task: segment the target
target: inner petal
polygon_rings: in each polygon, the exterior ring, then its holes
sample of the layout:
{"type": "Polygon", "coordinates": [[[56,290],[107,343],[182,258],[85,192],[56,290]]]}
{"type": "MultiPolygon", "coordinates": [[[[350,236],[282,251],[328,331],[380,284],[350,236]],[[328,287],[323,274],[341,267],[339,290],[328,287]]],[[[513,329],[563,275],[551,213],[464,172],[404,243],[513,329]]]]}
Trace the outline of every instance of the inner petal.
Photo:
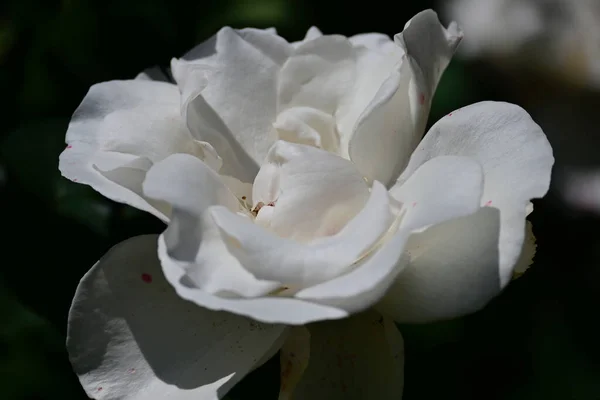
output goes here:
{"type": "Polygon", "coordinates": [[[353,164],[347,160],[323,150],[310,146],[279,141],[271,149],[263,166],[255,179],[253,190],[253,208],[261,225],[281,236],[304,242],[308,242],[317,238],[336,234],[364,207],[369,197],[369,189],[365,181],[353,164]]]}
{"type": "Polygon", "coordinates": [[[278,133],[280,139],[290,142],[309,145],[320,148],[336,153],[339,146],[339,139],[336,127],[335,119],[332,115],[310,107],[294,107],[281,112],[278,116],[274,126],[278,133]]]}

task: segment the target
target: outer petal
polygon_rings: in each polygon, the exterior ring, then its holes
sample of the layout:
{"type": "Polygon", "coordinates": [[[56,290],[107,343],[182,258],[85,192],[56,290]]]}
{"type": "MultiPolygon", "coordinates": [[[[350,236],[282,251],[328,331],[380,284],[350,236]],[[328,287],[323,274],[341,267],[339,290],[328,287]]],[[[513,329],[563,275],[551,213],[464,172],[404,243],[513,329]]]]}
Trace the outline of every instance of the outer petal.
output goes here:
{"type": "MultiPolygon", "coordinates": [[[[318,322],[307,326],[310,333],[310,352],[307,366],[291,397],[297,399],[331,400],[340,399],[348,400],[355,399],[401,399],[404,379],[404,350],[402,337],[392,321],[374,312],[370,311],[339,321],[318,322]]],[[[286,384],[287,376],[293,375],[293,369],[287,369],[293,359],[288,356],[282,363],[282,384],[286,384]]],[[[302,354],[305,350],[300,346],[294,353],[302,354]]],[[[286,394],[284,386],[281,393],[286,394]]],[[[284,396],[279,399],[290,398],[284,396]]]]}
{"type": "Polygon", "coordinates": [[[149,165],[173,153],[188,153],[200,158],[205,158],[205,151],[211,152],[212,148],[208,145],[194,140],[181,120],[179,110],[179,94],[176,86],[167,83],[144,80],[110,81],[92,86],[71,120],[66,136],[67,148],[60,156],[59,168],[64,176],[76,182],[88,184],[105,196],[152,213],[163,220],[167,219],[168,209],[145,198],[139,189],[149,165]]]}
{"type": "MultiPolygon", "coordinates": [[[[244,153],[257,163],[261,163],[269,148],[276,138],[276,132],[272,126],[277,114],[277,88],[280,69],[291,51],[291,46],[283,39],[271,32],[253,29],[235,30],[227,27],[220,30],[215,36],[193,50],[181,60],[172,60],[173,74],[183,94],[183,103],[187,114],[200,114],[204,120],[211,120],[211,128],[226,136],[229,146],[234,147],[236,157],[245,162],[244,153]],[[218,116],[219,123],[214,121],[215,116],[206,117],[211,111],[218,116]],[[236,144],[243,149],[235,149],[236,144]],[[210,107],[210,112],[204,109],[210,107]]],[[[193,131],[193,124],[195,115],[188,115],[188,123],[193,131]]],[[[218,143],[214,145],[217,151],[222,153],[218,143]]],[[[200,130],[199,135],[207,134],[214,135],[200,130]]],[[[223,156],[226,162],[232,161],[223,156]]]]}
{"type": "Polygon", "coordinates": [[[398,181],[398,186],[409,178],[417,168],[432,158],[442,155],[459,155],[473,157],[483,166],[485,184],[481,204],[498,208],[500,212],[499,274],[502,287],[509,282],[523,243],[526,212],[530,199],[542,197],[547,192],[550,181],[551,170],[554,160],[551,147],[541,129],[522,108],[511,104],[499,102],[482,102],[461,109],[450,114],[439,121],[432,127],[410,159],[409,164],[398,181]]]}
{"type": "Polygon", "coordinates": [[[501,288],[498,272],[498,262],[499,214],[496,208],[483,208],[475,214],[438,224],[420,233],[412,235],[405,247],[410,259],[404,270],[398,277],[381,302],[376,306],[378,310],[399,322],[419,323],[452,318],[476,311],[486,305],[488,301],[500,292],[501,288]]]}
{"type": "Polygon", "coordinates": [[[440,156],[426,162],[418,168],[402,186],[394,187],[389,193],[403,204],[404,216],[399,230],[418,231],[423,232],[411,235],[405,247],[408,263],[377,308],[399,321],[418,322],[464,314],[479,309],[500,290],[497,268],[498,262],[498,252],[497,247],[499,230],[497,209],[479,207],[484,186],[482,168],[474,159],[458,156],[440,156]]]}
{"type": "Polygon", "coordinates": [[[87,273],[80,283],[70,312],[67,345],[71,361],[89,397],[100,399],[156,399],[193,400],[222,398],[228,390],[258,363],[263,356],[281,343],[285,330],[284,326],[262,324],[234,315],[216,312],[197,307],[179,298],[163,278],[156,255],[156,235],[132,238],[114,247],[87,273]]]}
{"type": "Polygon", "coordinates": [[[481,165],[475,160],[467,157],[455,156],[440,156],[427,161],[416,170],[404,184],[393,187],[390,191],[391,196],[402,203],[405,213],[400,226],[402,230],[411,231],[424,228],[454,218],[471,214],[479,209],[484,186],[483,171],[481,165]]]}
{"type": "Polygon", "coordinates": [[[406,24],[404,31],[395,37],[396,44],[405,52],[404,59],[393,68],[356,123],[349,144],[349,156],[367,178],[380,181],[387,184],[400,174],[424,130],[433,94],[441,76],[462,37],[461,33],[455,24],[451,24],[447,30],[439,23],[435,12],[428,10],[418,14],[406,24]]]}

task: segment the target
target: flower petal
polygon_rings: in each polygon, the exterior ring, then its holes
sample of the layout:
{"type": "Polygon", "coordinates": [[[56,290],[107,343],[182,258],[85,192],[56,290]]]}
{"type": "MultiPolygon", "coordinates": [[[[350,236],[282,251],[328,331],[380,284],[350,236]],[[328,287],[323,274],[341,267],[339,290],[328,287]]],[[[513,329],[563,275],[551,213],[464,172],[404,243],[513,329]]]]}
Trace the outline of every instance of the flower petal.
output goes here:
{"type": "Polygon", "coordinates": [[[204,210],[213,205],[224,205],[234,212],[239,210],[239,201],[227,187],[216,172],[198,158],[185,154],[174,154],[155,164],[146,175],[146,179],[143,184],[143,189],[146,196],[167,202],[184,211],[200,215],[204,210]]]}
{"type": "Polygon", "coordinates": [[[407,167],[398,180],[399,186],[407,179],[425,162],[441,155],[459,155],[471,157],[480,163],[484,172],[484,190],[481,204],[498,208],[500,212],[499,276],[502,287],[510,281],[513,268],[521,251],[525,230],[525,218],[530,199],[544,196],[549,186],[551,171],[554,160],[551,147],[541,129],[522,108],[511,104],[499,102],[481,102],[458,110],[441,119],[429,131],[413,154],[407,167]]]}
{"type": "Polygon", "coordinates": [[[235,315],[211,311],[196,306],[179,298],[164,279],[156,255],[156,235],[134,237],[112,248],[84,277],[79,284],[69,315],[67,346],[71,362],[88,396],[98,399],[120,399],[127,400],[166,399],[182,400],[222,398],[231,387],[260,362],[262,357],[281,343],[285,333],[285,326],[261,324],[235,315]]]}
{"type": "Polygon", "coordinates": [[[348,150],[350,159],[357,164],[363,175],[372,180],[378,180],[387,185],[401,173],[425,128],[432,98],[440,78],[462,37],[456,25],[452,24],[446,29],[439,23],[436,13],[428,9],[418,14],[406,24],[404,31],[395,37],[396,44],[404,51],[405,55],[387,75],[387,79],[383,80],[369,105],[365,108],[353,128],[348,150]]]}
{"type": "MultiPolygon", "coordinates": [[[[173,155],[152,167],[143,186],[146,195],[169,203],[173,209],[171,221],[167,230],[159,239],[159,254],[166,277],[182,297],[209,309],[224,310],[269,322],[282,321],[289,324],[301,324],[309,321],[343,317],[347,315],[345,311],[332,307],[322,306],[303,301],[276,297],[259,298],[282,286],[278,281],[259,279],[241,263],[234,250],[240,244],[230,238],[215,221],[215,209],[210,205],[219,204],[222,211],[230,213],[237,211],[239,204],[221,181],[216,173],[198,160],[186,155],[173,155]]],[[[230,214],[239,218],[239,223],[248,223],[254,226],[246,217],[230,214]]]]}
{"type": "Polygon", "coordinates": [[[423,229],[435,224],[454,218],[471,214],[479,210],[484,185],[483,170],[480,164],[475,160],[467,157],[457,156],[439,156],[424,163],[401,185],[394,186],[390,191],[390,195],[403,204],[406,213],[401,222],[401,229],[410,231],[418,229],[423,229]]]}
{"type": "Polygon", "coordinates": [[[288,334],[280,350],[280,364],[281,368],[280,381],[280,389],[279,400],[287,400],[293,398],[293,393],[296,386],[301,379],[304,372],[308,364],[310,356],[310,334],[308,330],[305,326],[295,326],[288,329],[288,334]]]}
{"type": "Polygon", "coordinates": [[[351,162],[328,152],[314,147],[279,141],[270,149],[263,166],[256,177],[253,192],[254,207],[260,202],[274,205],[270,223],[270,230],[281,236],[303,242],[307,242],[319,237],[330,236],[340,231],[365,205],[369,197],[369,190],[362,177],[351,162]]]}
{"type": "Polygon", "coordinates": [[[248,298],[229,298],[216,296],[203,291],[191,285],[185,274],[185,270],[167,255],[167,248],[163,234],[159,239],[159,256],[166,279],[173,286],[180,297],[206,308],[217,311],[228,311],[232,313],[249,317],[253,319],[267,323],[281,323],[289,325],[302,325],[314,321],[344,318],[349,314],[338,308],[321,305],[292,298],[278,297],[248,298]]]}
{"type": "Polygon", "coordinates": [[[352,313],[364,310],[374,304],[382,298],[395,279],[402,271],[406,264],[407,259],[403,255],[409,232],[395,234],[380,246],[375,247],[373,251],[354,265],[352,270],[340,276],[319,284],[314,285],[304,289],[295,294],[296,298],[336,307],[352,313]]]}
{"type": "MultiPolygon", "coordinates": [[[[246,268],[259,278],[282,282],[291,291],[302,289],[294,295],[295,298],[334,307],[339,310],[354,312],[362,310],[377,302],[384,294],[402,268],[400,260],[408,234],[394,236],[385,246],[369,255],[370,250],[384,234],[389,226],[390,219],[385,188],[376,182],[369,202],[357,217],[352,220],[338,235],[317,241],[313,244],[305,245],[272,235],[267,231],[240,218],[236,221],[234,215],[221,210],[215,210],[217,224],[232,237],[237,246],[234,253],[246,268]]],[[[310,321],[325,318],[316,317],[310,321]]]]}
{"type": "MultiPolygon", "coordinates": [[[[234,214],[222,207],[215,207],[210,210],[212,217],[219,228],[235,245],[231,250],[246,269],[261,279],[280,282],[286,286],[299,289],[327,281],[347,271],[371,249],[388,230],[392,221],[386,190],[380,184],[376,184],[369,200],[361,212],[336,235],[322,238],[311,243],[305,244],[278,236],[242,217],[234,214]]],[[[384,260],[394,265],[397,259],[384,260]]]]}
{"type": "MultiPolygon", "coordinates": [[[[243,164],[248,156],[256,163],[261,163],[269,148],[276,138],[276,132],[272,126],[277,114],[277,88],[280,69],[291,51],[291,46],[285,40],[274,34],[267,31],[253,29],[235,30],[227,27],[222,29],[213,37],[193,50],[181,59],[172,61],[172,72],[182,92],[184,110],[191,130],[194,130],[195,121],[189,118],[198,118],[199,114],[202,120],[222,135],[226,135],[228,146],[234,148],[235,155],[243,164]],[[206,116],[212,112],[217,115],[206,116]]],[[[212,143],[227,163],[231,161],[219,143],[212,143]]],[[[198,133],[202,135],[219,136],[199,129],[198,133]]]]}
{"type": "Polygon", "coordinates": [[[346,158],[350,158],[349,147],[358,119],[366,112],[378,94],[390,75],[394,73],[404,56],[404,50],[393,42],[385,35],[373,33],[349,37],[354,49],[355,67],[355,76],[346,96],[342,99],[336,112],[340,141],[339,153],[346,158]]]}
{"type": "Polygon", "coordinates": [[[327,35],[317,37],[299,44],[284,65],[281,71],[278,92],[279,112],[294,107],[308,107],[317,109],[329,115],[333,115],[341,99],[352,86],[355,72],[354,50],[348,39],[340,35],[327,35]]]}
{"type": "Polygon", "coordinates": [[[92,86],[73,116],[66,135],[67,147],[60,157],[59,168],[64,176],[76,182],[87,184],[110,199],[121,202],[152,213],[165,221],[168,216],[139,193],[144,174],[137,159],[141,157],[154,163],[173,153],[188,153],[200,158],[205,158],[206,145],[193,138],[181,120],[179,109],[179,93],[176,86],[167,83],[143,80],[105,82],[92,86]],[[121,174],[130,170],[131,163],[137,165],[138,175],[120,178],[121,174]]]}
{"type": "Polygon", "coordinates": [[[432,96],[443,73],[463,37],[463,33],[455,22],[450,23],[447,29],[440,24],[436,13],[432,10],[424,10],[407,22],[403,32],[394,37],[395,42],[404,49],[411,62],[411,68],[419,86],[426,90],[428,95],[432,96]]]}
{"type": "Polygon", "coordinates": [[[486,305],[488,301],[499,293],[501,289],[498,271],[498,262],[499,214],[496,208],[484,207],[474,214],[451,220],[432,226],[420,233],[412,234],[405,247],[410,259],[408,264],[388,291],[386,295],[376,307],[381,312],[399,322],[420,323],[453,318],[476,311],[486,305]]]}
{"type": "Polygon", "coordinates": [[[380,247],[348,273],[339,277],[303,290],[296,294],[296,297],[338,307],[351,312],[359,311],[379,300],[383,296],[399,274],[401,280],[408,258],[400,256],[407,248],[407,242],[413,231],[426,229],[428,226],[473,213],[478,210],[483,187],[482,170],[476,161],[464,157],[448,156],[434,159],[423,165],[401,189],[392,190],[391,194],[402,203],[400,222],[397,231],[390,230],[391,238],[383,239],[380,247]]]}
{"type": "MultiPolygon", "coordinates": [[[[353,268],[352,264],[376,244],[388,229],[392,218],[386,189],[376,182],[365,206],[338,234],[306,244],[274,235],[245,217],[235,213],[234,201],[227,195],[217,198],[212,194],[225,193],[226,189],[223,183],[219,182],[217,174],[198,160],[186,155],[175,155],[155,165],[149,173],[144,188],[147,195],[169,203],[173,208],[171,224],[159,241],[160,257],[168,279],[185,298],[212,309],[222,309],[270,322],[279,321],[290,324],[298,324],[310,321],[344,317],[348,312],[335,307],[322,306],[299,299],[276,297],[262,299],[257,297],[268,295],[274,290],[290,283],[301,287],[326,280],[353,268]],[[218,203],[222,206],[209,206],[218,203]]],[[[394,246],[390,254],[384,254],[372,262],[389,269],[393,268],[402,252],[402,247],[394,246]]],[[[363,300],[357,306],[363,308],[379,299],[380,295],[367,302],[363,300]]],[[[348,162],[320,150],[311,150],[348,162]]],[[[389,276],[378,274],[380,280],[389,276]]]]}
{"type": "Polygon", "coordinates": [[[286,141],[296,143],[305,144],[321,148],[328,151],[336,152],[339,146],[339,140],[337,132],[335,118],[331,115],[317,109],[308,107],[293,107],[285,110],[278,115],[277,119],[274,123],[274,127],[276,128],[280,139],[286,141]]]}
{"type": "Polygon", "coordinates": [[[166,256],[186,270],[186,276],[197,288],[212,294],[234,294],[246,297],[253,297],[267,294],[281,285],[277,282],[259,281],[242,266],[236,258],[231,255],[226,242],[207,211],[211,206],[220,205],[233,212],[240,211],[240,203],[220,179],[218,175],[199,160],[188,155],[176,154],[158,163],[148,172],[144,185],[144,192],[148,197],[166,202],[173,207],[171,222],[163,237],[167,248],[166,256]]]}
{"type": "MultiPolygon", "coordinates": [[[[293,398],[318,400],[353,399],[401,399],[404,380],[404,349],[402,337],[393,322],[371,310],[339,321],[328,321],[307,325],[310,335],[310,352],[308,364],[293,393],[293,398]]],[[[282,364],[282,373],[285,377],[287,364],[282,364]]],[[[288,398],[280,396],[280,400],[288,398]]],[[[298,351],[304,351],[301,347],[298,351]]]]}
{"type": "MultiPolygon", "coordinates": [[[[281,72],[281,83],[279,87],[279,110],[285,112],[290,109],[311,109],[336,119],[336,129],[332,133],[328,125],[323,129],[320,136],[329,139],[322,143],[322,147],[348,158],[348,142],[355,123],[362,112],[374,96],[383,81],[403,55],[402,50],[390,41],[392,47],[373,48],[362,43],[370,41],[356,37],[355,43],[345,37],[337,35],[317,35],[313,39],[296,44],[295,51],[285,64],[281,72]]],[[[296,123],[297,137],[305,136],[305,126],[314,126],[308,120],[301,125],[296,123]]],[[[291,125],[288,121],[287,128],[282,134],[289,138],[291,125]]]]}
{"type": "Polygon", "coordinates": [[[389,53],[396,52],[399,50],[397,47],[388,35],[379,33],[363,33],[365,34],[360,34],[349,37],[350,42],[356,47],[363,46],[370,50],[372,50],[384,53],[389,53]]]}

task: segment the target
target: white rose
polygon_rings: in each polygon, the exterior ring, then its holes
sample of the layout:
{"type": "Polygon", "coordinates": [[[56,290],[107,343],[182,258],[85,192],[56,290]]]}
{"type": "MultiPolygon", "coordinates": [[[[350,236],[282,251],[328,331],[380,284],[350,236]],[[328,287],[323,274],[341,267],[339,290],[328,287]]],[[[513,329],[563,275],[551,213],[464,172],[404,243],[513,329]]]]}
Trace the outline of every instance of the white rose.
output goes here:
{"type": "Polygon", "coordinates": [[[393,321],[428,321],[455,317],[480,309],[507,284],[521,254],[530,199],[543,196],[548,189],[553,153],[542,131],[520,107],[504,103],[484,102],[460,109],[436,123],[420,142],[434,90],[462,35],[454,24],[444,30],[431,10],[415,15],[393,42],[385,35],[323,36],[313,27],[303,42],[290,44],[271,31],[225,29],[172,64],[176,85],[144,79],[107,82],[93,86],[75,114],[67,132],[68,147],[60,157],[60,170],[71,180],[88,184],[106,196],[152,213],[169,224],[163,235],[135,237],[114,247],[81,279],[70,314],[68,347],[74,368],[89,396],[106,399],[219,399],[241,378],[281,349],[282,376],[280,398],[309,399],[400,398],[403,382],[403,341],[393,321]]]}

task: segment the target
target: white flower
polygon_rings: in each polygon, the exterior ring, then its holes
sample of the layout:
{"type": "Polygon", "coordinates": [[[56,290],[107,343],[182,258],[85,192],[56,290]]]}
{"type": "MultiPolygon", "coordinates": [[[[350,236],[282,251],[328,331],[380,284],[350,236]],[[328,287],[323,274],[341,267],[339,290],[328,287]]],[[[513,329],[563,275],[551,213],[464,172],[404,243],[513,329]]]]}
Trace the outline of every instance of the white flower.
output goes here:
{"type": "Polygon", "coordinates": [[[488,57],[509,66],[533,66],[570,82],[585,86],[600,87],[600,3],[596,0],[453,0],[444,4],[449,17],[458,21],[465,30],[466,38],[461,47],[461,53],[468,57],[488,57]]]}
{"type": "Polygon", "coordinates": [[[225,29],[171,65],[176,84],[153,81],[146,74],[136,80],[107,82],[93,86],[75,114],[67,132],[68,147],[61,156],[60,167],[65,177],[90,185],[108,197],[150,212],[169,224],[163,235],[135,237],[116,246],[82,278],[70,312],[68,347],[73,365],[90,397],[111,399],[220,399],[241,378],[281,349],[282,375],[280,398],[369,398],[399,398],[402,389],[403,345],[393,320],[421,322],[455,317],[480,309],[507,284],[522,251],[530,199],[543,196],[548,189],[553,153],[542,131],[520,107],[504,103],[484,102],[460,109],[436,123],[420,142],[435,87],[462,35],[454,24],[444,30],[431,10],[416,15],[393,41],[384,35],[324,36],[313,27],[303,42],[290,44],[271,31],[225,29]]]}

